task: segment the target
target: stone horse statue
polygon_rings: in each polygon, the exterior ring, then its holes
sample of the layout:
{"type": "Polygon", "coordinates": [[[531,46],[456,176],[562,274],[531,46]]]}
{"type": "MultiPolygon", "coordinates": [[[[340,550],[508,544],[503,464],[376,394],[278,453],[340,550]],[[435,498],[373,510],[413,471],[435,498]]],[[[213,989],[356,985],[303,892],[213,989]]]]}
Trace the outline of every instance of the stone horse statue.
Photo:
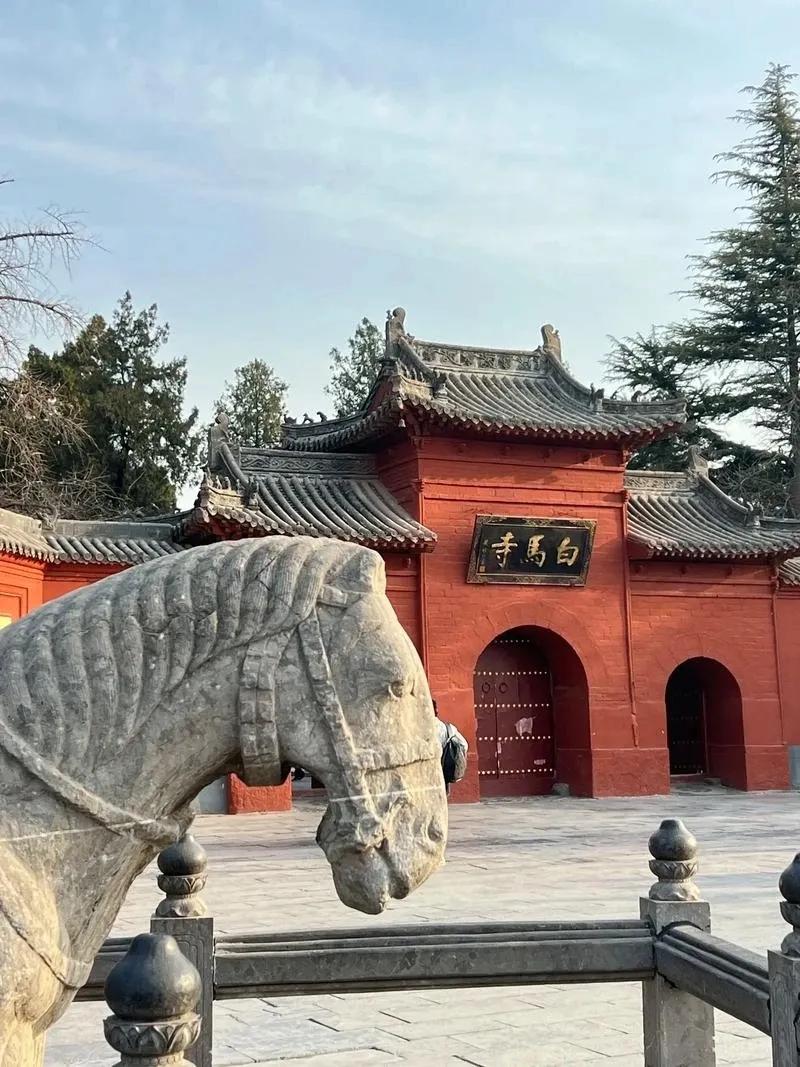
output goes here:
{"type": "Polygon", "coordinates": [[[159,851],[183,835],[192,818],[189,805],[200,789],[225,772],[238,772],[249,785],[278,785],[291,764],[301,765],[325,783],[330,801],[316,836],[332,867],[336,889],[344,904],[374,914],[421,883],[444,859],[447,809],[430,695],[419,659],[388,602],[382,560],[371,550],[321,539],[273,537],[194,548],[132,569],[46,604],[0,634],[0,1066],[35,1067],[42,1062],[44,1034],[83,983],[132,881],[159,851]]]}

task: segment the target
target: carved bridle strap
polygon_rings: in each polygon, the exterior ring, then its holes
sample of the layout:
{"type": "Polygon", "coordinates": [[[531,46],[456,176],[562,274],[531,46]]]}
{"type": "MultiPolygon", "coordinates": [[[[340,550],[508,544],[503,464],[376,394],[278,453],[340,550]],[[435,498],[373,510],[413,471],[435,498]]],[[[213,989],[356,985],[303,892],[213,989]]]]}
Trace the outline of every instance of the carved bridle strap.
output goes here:
{"type": "Polygon", "coordinates": [[[334,756],[338,765],[342,795],[330,797],[331,802],[350,810],[353,817],[352,829],[355,841],[362,847],[380,844],[383,834],[381,822],[368,789],[361,761],[334,685],[330,665],[322,636],[318,614],[315,612],[299,624],[300,638],[309,678],[330,734],[334,756]]]}
{"type": "MultiPolygon", "coordinates": [[[[276,719],[275,688],[278,665],[294,632],[298,633],[309,680],[331,737],[333,751],[337,761],[343,796],[329,798],[352,812],[353,820],[353,835],[364,847],[379,840],[380,822],[364,777],[364,760],[357,751],[334,685],[330,666],[322,635],[316,608],[294,628],[253,643],[247,651],[243,665],[240,701],[240,730],[243,776],[247,785],[279,785],[286,777],[281,761],[276,719]]],[[[322,585],[316,603],[345,608],[363,594],[338,589],[330,585],[322,585]]]]}
{"type": "Polygon", "coordinates": [[[67,775],[41,756],[5,723],[0,722],[0,746],[33,777],[39,780],[55,797],[108,830],[120,836],[129,836],[160,849],[179,840],[186,827],[178,820],[167,820],[147,818],[119,807],[103,799],[67,775]]]}
{"type": "Polygon", "coordinates": [[[294,630],[288,630],[272,637],[252,643],[245,656],[242,671],[239,703],[240,739],[244,781],[250,786],[273,786],[281,784],[285,777],[280,758],[275,707],[275,684],[278,665],[294,630]]]}
{"type": "MultiPolygon", "coordinates": [[[[248,786],[273,786],[281,784],[285,780],[286,770],[281,763],[276,714],[276,683],[278,666],[294,633],[299,630],[302,638],[302,623],[298,622],[295,626],[253,642],[248,648],[243,662],[239,702],[240,740],[244,780],[248,786]]],[[[317,602],[345,608],[361,594],[347,592],[324,584],[317,595],[317,602]]],[[[332,687],[328,665],[328,679],[332,687]]],[[[323,649],[320,635],[319,644],[323,649]]]]}

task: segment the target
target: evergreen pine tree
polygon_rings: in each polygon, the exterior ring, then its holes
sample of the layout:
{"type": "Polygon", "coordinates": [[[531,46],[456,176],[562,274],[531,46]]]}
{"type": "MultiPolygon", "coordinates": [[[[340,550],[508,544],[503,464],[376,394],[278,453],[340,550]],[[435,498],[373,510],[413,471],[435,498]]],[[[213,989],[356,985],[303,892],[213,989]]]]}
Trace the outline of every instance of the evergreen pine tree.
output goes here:
{"type": "Polygon", "coordinates": [[[78,452],[69,447],[53,448],[47,463],[55,478],[68,478],[91,463],[107,491],[111,509],[123,512],[137,511],[155,513],[174,509],[177,489],[182,487],[197,464],[199,437],[194,428],[197,421],[197,409],[183,415],[186,368],[185,358],[160,362],[155,358],[168,337],[168,325],[158,323],[156,305],[136,313],[130,293],[124,294],[109,324],[96,314],[73,342],[68,342],[60,352],[49,355],[34,347],[29,350],[25,370],[59,391],[81,416],[92,449],[78,452]]]}
{"type": "Polygon", "coordinates": [[[366,316],[358,324],[354,334],[348,341],[348,349],[345,353],[335,347],[330,350],[331,370],[331,380],[325,391],[333,399],[337,418],[355,413],[367,398],[377,376],[384,354],[384,335],[366,316]]]}
{"type": "MultiPolygon", "coordinates": [[[[709,253],[692,257],[692,280],[687,294],[700,305],[695,317],[649,337],[638,336],[616,343],[610,362],[612,376],[648,396],[686,393],[694,421],[691,432],[723,459],[723,485],[767,505],[781,504],[800,517],[800,343],[798,339],[798,314],[800,310],[800,111],[787,66],[770,65],[762,85],[746,87],[751,103],[734,116],[751,134],[731,150],[716,157],[723,167],[712,177],[743,191],[746,197],[742,224],[711,234],[709,253]],[[728,442],[708,426],[713,422],[723,422],[743,414],[764,434],[768,447],[762,450],[728,442]]],[[[664,444],[644,451],[639,462],[647,466],[664,461],[664,444]]],[[[678,442],[672,456],[686,446],[678,442]]]]}
{"type": "Polygon", "coordinates": [[[261,359],[255,359],[234,370],[234,381],[226,383],[225,390],[217,405],[217,409],[227,414],[232,437],[241,445],[258,448],[273,447],[280,441],[282,424],[286,416],[285,397],[287,389],[286,383],[278,378],[273,368],[261,359]]]}

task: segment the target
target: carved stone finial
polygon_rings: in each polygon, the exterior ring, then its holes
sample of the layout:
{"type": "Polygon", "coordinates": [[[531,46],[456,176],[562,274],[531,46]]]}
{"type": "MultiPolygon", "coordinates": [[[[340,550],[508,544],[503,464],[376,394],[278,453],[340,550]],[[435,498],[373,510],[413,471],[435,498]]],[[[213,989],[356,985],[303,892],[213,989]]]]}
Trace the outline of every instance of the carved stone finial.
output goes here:
{"type": "Polygon", "coordinates": [[[162,851],[156,860],[161,873],[158,877],[158,885],[165,894],[165,899],[160,902],[155,913],[158,917],[173,918],[201,917],[207,913],[207,908],[200,894],[206,883],[207,854],[191,833],[187,833],[179,841],[162,851]]]}
{"type": "Polygon", "coordinates": [[[779,889],[783,899],[780,904],[781,914],[786,922],[792,926],[792,930],[784,939],[781,945],[781,951],[786,955],[800,958],[800,852],[794,858],[792,862],[782,873],[779,880],[779,889]]]}
{"type": "Polygon", "coordinates": [[[709,473],[709,461],[702,453],[698,446],[694,445],[689,447],[688,470],[693,473],[707,477],[709,473]]]}
{"type": "Polygon", "coordinates": [[[561,361],[562,355],[561,342],[559,332],[550,324],[546,324],[541,327],[542,343],[542,347],[544,351],[559,361],[561,361]]]}
{"type": "Polygon", "coordinates": [[[303,415],[302,425],[303,424],[304,425],[312,423],[313,421],[306,411],[303,415]]]}
{"type": "Polygon", "coordinates": [[[199,1034],[201,1020],[195,1009],[200,993],[200,977],[194,966],[182,955],[175,939],[167,934],[143,934],[134,938],[126,955],[112,970],[105,983],[105,997],[114,1014],[104,1020],[105,1039],[121,1056],[117,1067],[192,1067],[182,1054],[195,1043],[199,1034]]]}
{"type": "Polygon", "coordinates": [[[653,858],[649,863],[650,870],[659,879],[649,890],[650,899],[662,901],[694,901],[700,899],[699,891],[693,880],[698,868],[697,851],[697,841],[680,819],[665,819],[649,839],[648,848],[653,858]]]}

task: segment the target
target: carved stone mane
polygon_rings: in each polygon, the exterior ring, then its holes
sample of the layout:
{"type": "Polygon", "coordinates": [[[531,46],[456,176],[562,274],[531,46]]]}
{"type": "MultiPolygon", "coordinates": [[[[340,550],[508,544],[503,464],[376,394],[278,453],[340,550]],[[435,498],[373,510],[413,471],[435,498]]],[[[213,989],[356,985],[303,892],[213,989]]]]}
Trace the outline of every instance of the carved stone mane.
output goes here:
{"type": "Polygon", "coordinates": [[[38,753],[66,773],[85,779],[87,771],[120,753],[170,691],[225,647],[246,646],[256,637],[292,630],[312,611],[331,567],[342,570],[342,546],[336,543],[274,537],[254,542],[233,542],[171,556],[118,576],[112,584],[100,583],[90,589],[58,599],[0,633],[3,676],[0,686],[0,718],[38,753]]]}

